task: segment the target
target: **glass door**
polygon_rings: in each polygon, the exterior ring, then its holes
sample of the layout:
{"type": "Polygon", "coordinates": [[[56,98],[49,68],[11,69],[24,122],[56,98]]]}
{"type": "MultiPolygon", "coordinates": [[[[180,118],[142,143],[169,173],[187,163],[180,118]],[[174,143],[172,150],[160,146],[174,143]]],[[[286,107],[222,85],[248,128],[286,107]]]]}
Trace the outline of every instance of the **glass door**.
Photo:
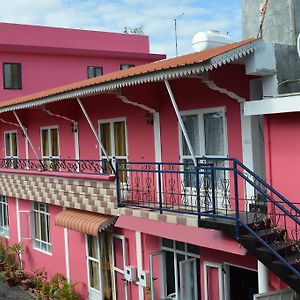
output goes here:
{"type": "Polygon", "coordinates": [[[17,168],[18,150],[17,135],[17,131],[13,131],[9,132],[5,132],[4,134],[5,144],[5,157],[6,163],[9,167],[13,168],[17,168]]]}
{"type": "Polygon", "coordinates": [[[58,170],[59,168],[59,145],[58,128],[56,127],[51,127],[47,128],[41,129],[41,136],[42,154],[43,162],[45,167],[49,170],[58,170]]]}
{"type": "Polygon", "coordinates": [[[160,252],[150,253],[150,280],[151,296],[151,300],[165,299],[166,295],[166,278],[165,257],[165,251],[158,251],[160,252]]]}
{"type": "Polygon", "coordinates": [[[92,235],[87,235],[87,259],[88,271],[89,293],[89,300],[91,300],[102,299],[102,295],[101,290],[102,290],[100,277],[101,279],[100,266],[101,266],[100,255],[99,242],[98,237],[90,236],[92,235]]]}
{"type": "MultiPolygon", "coordinates": [[[[126,162],[128,158],[127,151],[126,121],[122,119],[115,119],[111,120],[101,120],[99,123],[99,130],[100,140],[104,147],[110,159],[117,160],[121,164],[126,162]]],[[[108,171],[107,164],[103,163],[103,170],[107,172],[108,171]]],[[[121,182],[125,182],[125,174],[120,175],[121,182]]],[[[101,158],[105,158],[104,154],[101,150],[101,158]]]]}
{"type": "Polygon", "coordinates": [[[127,264],[127,249],[126,240],[125,236],[113,234],[112,237],[112,266],[114,291],[113,295],[113,299],[116,300],[122,299],[123,300],[128,300],[128,283],[124,277],[125,271],[125,267],[127,264]]]}
{"type": "Polygon", "coordinates": [[[192,258],[187,260],[181,261],[179,262],[180,278],[181,278],[180,283],[180,299],[198,299],[198,293],[197,276],[194,275],[197,274],[197,262],[196,258],[192,258]]]}
{"type": "MultiPolygon", "coordinates": [[[[182,118],[196,156],[201,163],[211,163],[214,165],[219,165],[224,166],[224,162],[220,161],[214,161],[213,157],[227,157],[227,140],[226,125],[225,110],[222,108],[214,108],[192,111],[182,112],[182,118]],[[210,159],[208,162],[200,159],[204,156],[210,159]]],[[[203,208],[207,211],[211,210],[215,204],[218,209],[226,208],[227,203],[224,197],[224,187],[227,183],[227,175],[223,170],[214,171],[213,174],[204,170],[200,170],[200,176],[199,180],[200,184],[201,206],[203,208]],[[216,194],[216,199],[212,199],[212,190],[214,187],[216,194]]],[[[196,177],[193,175],[190,176],[186,175],[183,179],[185,191],[187,195],[187,199],[183,199],[186,205],[196,206],[197,205],[195,185],[196,185],[196,177]]],[[[185,163],[193,163],[188,147],[183,135],[181,133],[181,161],[185,163]]],[[[226,186],[225,188],[230,188],[226,186]]]]}

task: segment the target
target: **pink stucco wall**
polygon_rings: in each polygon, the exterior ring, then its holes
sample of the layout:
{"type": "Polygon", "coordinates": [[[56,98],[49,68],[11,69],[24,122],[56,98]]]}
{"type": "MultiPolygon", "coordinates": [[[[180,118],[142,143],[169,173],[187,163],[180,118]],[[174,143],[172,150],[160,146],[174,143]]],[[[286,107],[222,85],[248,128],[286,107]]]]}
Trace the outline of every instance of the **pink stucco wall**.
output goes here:
{"type": "Polygon", "coordinates": [[[0,36],[1,44],[8,46],[24,47],[25,46],[33,48],[34,47],[42,47],[49,48],[82,50],[127,52],[144,53],[149,53],[149,43],[148,36],[95,31],[87,30],[69,29],[65,28],[41,26],[25,25],[5,23],[0,22],[0,36]]]}

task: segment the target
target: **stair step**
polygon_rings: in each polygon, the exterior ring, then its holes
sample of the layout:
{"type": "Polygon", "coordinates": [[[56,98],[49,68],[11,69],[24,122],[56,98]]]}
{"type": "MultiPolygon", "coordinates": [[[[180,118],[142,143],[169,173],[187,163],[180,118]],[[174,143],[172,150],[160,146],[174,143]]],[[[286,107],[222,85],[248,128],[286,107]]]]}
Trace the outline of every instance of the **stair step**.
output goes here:
{"type": "MultiPolygon", "coordinates": [[[[275,243],[269,244],[275,252],[276,251],[278,254],[283,255],[289,255],[293,253],[293,252],[292,248],[294,244],[292,240],[288,240],[287,242],[283,240],[278,243],[280,244],[273,244],[275,243]]],[[[269,253],[271,254],[269,249],[263,246],[264,247],[260,247],[256,250],[263,252],[269,253]]]]}
{"type": "MultiPolygon", "coordinates": [[[[288,257],[284,258],[288,264],[292,265],[294,268],[300,272],[300,253],[295,253],[297,254],[289,255],[288,257]]],[[[284,263],[279,260],[276,260],[272,263],[277,264],[282,264],[284,263]]]]}
{"type": "Polygon", "coordinates": [[[250,223],[248,223],[248,226],[252,229],[256,231],[260,230],[264,230],[270,228],[271,222],[271,221],[269,218],[267,221],[261,220],[254,221],[250,223]]]}
{"type": "MultiPolygon", "coordinates": [[[[276,234],[272,228],[267,228],[269,229],[265,229],[257,231],[256,230],[256,234],[262,239],[267,238],[267,243],[268,241],[273,242],[271,241],[270,241],[269,237],[273,235],[278,234],[278,238],[283,239],[284,235],[286,232],[286,230],[284,229],[277,229],[277,230],[276,234]]],[[[241,236],[243,238],[251,240],[252,239],[256,239],[256,238],[252,233],[248,233],[241,236]]]]}

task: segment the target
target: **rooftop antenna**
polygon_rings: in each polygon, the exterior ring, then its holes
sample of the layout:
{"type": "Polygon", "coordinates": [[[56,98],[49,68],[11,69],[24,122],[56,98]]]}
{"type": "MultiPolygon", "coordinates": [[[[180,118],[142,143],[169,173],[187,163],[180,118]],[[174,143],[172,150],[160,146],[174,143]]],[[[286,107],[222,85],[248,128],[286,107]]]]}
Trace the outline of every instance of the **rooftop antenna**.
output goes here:
{"type": "Polygon", "coordinates": [[[265,18],[266,13],[268,8],[269,0],[265,0],[263,4],[261,5],[260,10],[260,20],[258,32],[257,37],[258,38],[262,37],[263,33],[263,25],[265,18]]]}
{"type": "Polygon", "coordinates": [[[184,15],[184,12],[174,18],[174,22],[175,38],[175,42],[176,52],[176,56],[178,56],[178,46],[177,31],[177,19],[178,19],[184,15]]]}

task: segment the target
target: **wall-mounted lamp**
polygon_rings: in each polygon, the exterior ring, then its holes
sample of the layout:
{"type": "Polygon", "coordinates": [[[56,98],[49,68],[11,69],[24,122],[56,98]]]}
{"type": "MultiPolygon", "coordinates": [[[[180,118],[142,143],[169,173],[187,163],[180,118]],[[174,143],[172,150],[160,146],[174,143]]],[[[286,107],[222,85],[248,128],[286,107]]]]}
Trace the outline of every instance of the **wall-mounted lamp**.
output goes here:
{"type": "Polygon", "coordinates": [[[154,121],[153,114],[152,114],[149,112],[148,111],[145,115],[145,119],[147,124],[149,125],[153,125],[154,123],[154,121]]]}
{"type": "Polygon", "coordinates": [[[78,124],[76,122],[72,122],[71,125],[71,131],[75,133],[79,132],[78,131],[78,124]]]}

